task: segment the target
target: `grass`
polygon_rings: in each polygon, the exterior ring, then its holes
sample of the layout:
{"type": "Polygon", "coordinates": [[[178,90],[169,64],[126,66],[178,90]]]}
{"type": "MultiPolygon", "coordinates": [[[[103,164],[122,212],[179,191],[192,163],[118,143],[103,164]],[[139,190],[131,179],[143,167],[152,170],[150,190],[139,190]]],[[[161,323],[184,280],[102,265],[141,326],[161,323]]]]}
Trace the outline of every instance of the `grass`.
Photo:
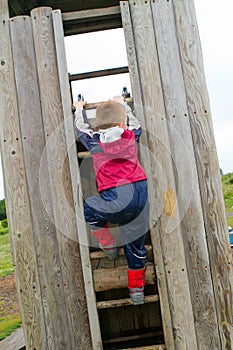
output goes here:
{"type": "Polygon", "coordinates": [[[233,217],[229,217],[227,218],[228,226],[231,226],[233,229],[233,217]]]}
{"type": "Polygon", "coordinates": [[[229,173],[222,176],[222,182],[224,198],[226,210],[228,212],[233,212],[233,173],[229,173]]]}
{"type": "Polygon", "coordinates": [[[7,232],[6,234],[2,235],[0,235],[0,277],[3,277],[13,273],[14,269],[14,267],[12,263],[12,259],[10,246],[10,242],[9,233],[7,232]]]}
{"type": "Polygon", "coordinates": [[[11,334],[13,331],[21,326],[21,319],[19,315],[11,315],[9,316],[0,318],[0,340],[2,340],[11,334]]]}

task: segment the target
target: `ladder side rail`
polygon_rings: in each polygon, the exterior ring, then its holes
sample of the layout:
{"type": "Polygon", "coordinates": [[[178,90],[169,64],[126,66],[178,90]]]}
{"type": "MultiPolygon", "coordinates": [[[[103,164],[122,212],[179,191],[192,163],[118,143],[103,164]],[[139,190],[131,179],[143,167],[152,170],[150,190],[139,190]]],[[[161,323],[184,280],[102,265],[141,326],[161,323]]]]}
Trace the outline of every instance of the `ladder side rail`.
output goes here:
{"type": "Polygon", "coordinates": [[[78,237],[80,248],[82,267],[84,278],[84,286],[86,295],[90,326],[93,350],[102,350],[102,342],[98,314],[96,305],[96,301],[89,251],[86,225],[84,221],[83,210],[83,201],[79,168],[78,164],[74,130],[74,121],[70,106],[71,101],[67,69],[64,43],[63,26],[62,28],[61,14],[59,10],[55,10],[53,13],[53,17],[55,40],[56,49],[61,93],[62,104],[64,116],[64,122],[70,171],[71,173],[72,188],[76,219],[78,230],[78,237]]]}

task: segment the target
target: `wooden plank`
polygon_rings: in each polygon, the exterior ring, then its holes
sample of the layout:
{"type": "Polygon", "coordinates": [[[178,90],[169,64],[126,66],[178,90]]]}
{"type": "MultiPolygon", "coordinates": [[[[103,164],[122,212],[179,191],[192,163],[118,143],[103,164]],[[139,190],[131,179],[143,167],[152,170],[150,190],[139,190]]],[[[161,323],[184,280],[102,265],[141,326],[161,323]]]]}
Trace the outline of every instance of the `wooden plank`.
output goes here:
{"type": "Polygon", "coordinates": [[[89,10],[79,11],[68,12],[62,13],[62,19],[65,23],[67,21],[82,20],[80,19],[88,20],[93,17],[96,18],[100,17],[111,16],[117,14],[121,15],[120,14],[120,6],[111,6],[113,7],[98,8],[89,10]]]}
{"type": "MultiPolygon", "coordinates": [[[[133,305],[133,302],[131,298],[126,298],[124,299],[111,300],[105,301],[97,302],[97,308],[100,309],[106,309],[110,308],[123,307],[131,305],[133,305]]],[[[145,304],[150,303],[156,302],[159,300],[159,296],[157,295],[148,295],[150,296],[145,296],[144,301],[145,304]]]]}
{"type": "MultiPolygon", "coordinates": [[[[42,111],[45,142],[45,150],[44,155],[48,164],[48,181],[50,185],[53,212],[58,244],[58,251],[54,252],[54,258],[59,259],[61,266],[61,273],[64,291],[64,298],[57,303],[64,303],[68,322],[66,329],[59,329],[63,338],[63,344],[56,345],[56,348],[64,348],[64,341],[69,348],[91,348],[89,325],[80,255],[79,246],[77,240],[77,229],[75,217],[71,180],[70,175],[69,162],[67,156],[67,146],[64,125],[64,120],[57,64],[57,57],[54,36],[54,32],[52,14],[52,9],[47,8],[42,8],[34,9],[31,14],[37,66],[42,111]]],[[[43,193],[41,193],[46,208],[47,203],[43,193]]]]}
{"type": "Polygon", "coordinates": [[[176,27],[180,48],[180,52],[190,120],[196,160],[202,204],[208,244],[209,256],[211,265],[212,279],[213,280],[217,314],[221,340],[221,349],[233,348],[233,280],[232,257],[229,245],[229,239],[227,231],[227,226],[218,161],[214,136],[210,106],[205,78],[202,53],[194,4],[193,0],[173,1],[176,21],[176,27]]]}
{"type": "Polygon", "coordinates": [[[23,330],[24,329],[20,328],[16,330],[11,334],[11,335],[4,339],[0,341],[0,350],[7,350],[5,349],[14,350],[21,350],[25,345],[23,330]]]}
{"type": "Polygon", "coordinates": [[[25,331],[25,340],[28,348],[42,348],[47,349],[46,342],[46,336],[44,326],[44,317],[41,305],[41,294],[36,261],[36,257],[29,201],[27,187],[22,146],[22,141],[18,116],[17,97],[14,74],[9,27],[8,2],[4,0],[0,0],[0,55],[1,59],[0,72],[0,126],[1,154],[3,169],[7,212],[13,259],[15,266],[17,288],[21,313],[22,321],[25,331]]]}
{"type": "Polygon", "coordinates": [[[98,6],[95,7],[97,8],[88,10],[80,11],[64,12],[62,15],[63,22],[65,35],[81,34],[83,33],[92,32],[100,30],[105,30],[110,29],[119,28],[123,25],[121,23],[120,10],[119,6],[115,6],[102,8],[98,8],[98,6]]]}
{"type": "MultiPolygon", "coordinates": [[[[60,11],[53,11],[53,19],[58,70],[61,94],[61,98],[64,118],[64,125],[66,140],[66,144],[69,162],[69,166],[71,175],[71,182],[73,199],[75,211],[75,218],[78,230],[77,233],[77,238],[80,244],[80,250],[81,266],[84,277],[84,290],[82,289],[82,293],[85,291],[90,327],[90,333],[88,339],[84,339],[83,347],[85,348],[102,349],[102,343],[98,316],[97,312],[95,295],[93,281],[87,236],[86,228],[84,223],[82,194],[80,173],[76,153],[76,146],[73,121],[73,116],[70,110],[70,102],[71,98],[70,94],[69,83],[67,72],[67,66],[65,53],[64,38],[60,11]],[[90,343],[89,339],[92,339],[92,346],[90,343]]],[[[84,338],[84,334],[88,335],[89,328],[84,324],[84,327],[88,328],[82,335],[82,338],[84,338]]]]}
{"type": "Polygon", "coordinates": [[[167,348],[172,349],[186,346],[187,339],[189,339],[189,346],[195,349],[197,348],[195,336],[194,321],[192,315],[192,310],[182,236],[179,224],[179,213],[176,204],[176,188],[174,177],[173,162],[171,158],[163,94],[154,33],[152,15],[149,3],[145,4],[139,1],[131,1],[130,6],[131,17],[125,1],[121,3],[123,24],[126,40],[129,69],[132,83],[135,111],[137,115],[142,121],[143,128],[147,131],[147,139],[143,140],[144,150],[142,161],[148,175],[149,190],[151,211],[151,221],[150,226],[158,284],[165,341],[167,348]],[[149,150],[149,158],[144,156],[146,152],[145,148],[149,150]]]}
{"type": "Polygon", "coordinates": [[[152,4],[153,20],[155,30],[163,93],[166,109],[166,116],[168,123],[169,136],[171,147],[170,148],[176,170],[175,175],[175,180],[178,193],[177,200],[181,222],[180,226],[183,234],[183,239],[185,251],[186,264],[188,273],[193,312],[197,337],[198,348],[211,348],[216,350],[220,348],[218,328],[215,309],[215,304],[206,237],[205,227],[203,219],[202,206],[200,195],[193,144],[192,135],[190,127],[188,108],[186,101],[186,93],[184,85],[182,68],[180,60],[180,54],[176,34],[176,29],[172,2],[166,2],[159,0],[152,4]]]}
{"type": "MultiPolygon", "coordinates": [[[[97,251],[95,252],[91,252],[90,254],[90,258],[93,259],[100,259],[107,258],[106,254],[102,251],[97,251]]],[[[145,245],[146,250],[147,252],[151,252],[152,250],[152,246],[150,245],[145,245]]],[[[124,256],[124,250],[125,249],[121,248],[119,250],[119,255],[120,257],[124,256]]]]}
{"type": "MultiPolygon", "coordinates": [[[[124,32],[127,51],[128,63],[132,89],[134,100],[134,108],[137,117],[140,121],[144,132],[140,138],[140,144],[145,145],[143,151],[142,163],[148,175],[148,181],[150,198],[150,202],[153,203],[156,197],[150,166],[150,155],[148,151],[148,143],[147,136],[145,132],[147,130],[146,125],[146,119],[143,100],[144,98],[141,84],[141,80],[139,70],[139,64],[136,52],[136,48],[135,37],[138,35],[133,30],[129,4],[128,2],[120,1],[122,20],[124,32]]],[[[153,249],[155,266],[159,292],[164,336],[166,344],[170,350],[175,349],[170,306],[164,265],[163,261],[162,248],[160,241],[159,232],[156,228],[157,215],[155,215],[154,210],[151,205],[150,210],[151,214],[150,215],[153,225],[150,224],[150,232],[153,249]]]]}
{"type": "MultiPolygon", "coordinates": [[[[115,289],[127,288],[128,285],[127,266],[119,266],[119,267],[104,269],[99,270],[99,269],[93,271],[94,283],[96,292],[105,291],[115,289]]],[[[154,267],[152,263],[147,263],[146,265],[145,282],[146,285],[154,285],[155,283],[155,274],[154,267]]]]}
{"type": "Polygon", "coordinates": [[[166,348],[166,346],[164,345],[152,345],[150,346],[146,346],[134,348],[128,348],[125,350],[165,350],[166,348]]]}
{"type": "Polygon", "coordinates": [[[104,343],[108,344],[112,344],[122,342],[127,342],[137,340],[139,340],[151,338],[155,338],[159,336],[161,337],[163,334],[161,330],[155,330],[157,331],[147,333],[143,333],[128,335],[117,337],[112,338],[108,339],[105,339],[104,343]]]}
{"type": "Polygon", "coordinates": [[[125,67],[121,67],[117,68],[107,69],[96,71],[88,72],[84,73],[72,74],[69,75],[69,78],[71,82],[73,81],[96,78],[101,77],[119,74],[123,74],[128,73],[128,68],[127,66],[125,67]]]}
{"type": "MultiPolygon", "coordinates": [[[[29,195],[33,225],[33,229],[36,245],[36,255],[42,295],[43,305],[46,305],[45,320],[46,334],[50,334],[50,343],[58,348],[64,344],[64,339],[61,329],[63,329],[64,333],[68,333],[68,320],[67,316],[64,289],[59,258],[59,252],[56,228],[54,224],[53,209],[50,188],[48,180],[49,177],[47,160],[45,154],[45,141],[38,83],[36,62],[30,17],[23,17],[19,16],[11,20],[11,33],[14,64],[17,91],[19,103],[19,115],[21,131],[23,138],[23,149],[25,166],[29,195]],[[54,319],[57,322],[50,322],[54,319]],[[43,200],[41,197],[41,192],[43,195],[43,200]]],[[[67,346],[71,346],[68,341],[67,346]]]]}
{"type": "Polygon", "coordinates": [[[122,26],[120,18],[121,17],[117,15],[112,18],[105,17],[107,18],[105,19],[99,20],[88,22],[90,23],[85,23],[85,21],[82,23],[73,21],[71,22],[64,22],[64,30],[65,36],[71,35],[75,35],[93,32],[98,31],[114,29],[121,28],[122,26]]]}

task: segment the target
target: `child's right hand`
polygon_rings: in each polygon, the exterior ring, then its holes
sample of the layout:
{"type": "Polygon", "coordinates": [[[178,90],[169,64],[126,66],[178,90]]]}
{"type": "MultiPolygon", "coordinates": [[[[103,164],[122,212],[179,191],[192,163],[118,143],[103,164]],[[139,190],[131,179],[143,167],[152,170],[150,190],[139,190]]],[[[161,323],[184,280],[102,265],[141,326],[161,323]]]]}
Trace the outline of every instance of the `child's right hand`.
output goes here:
{"type": "Polygon", "coordinates": [[[86,104],[88,102],[84,101],[77,101],[73,103],[75,104],[74,105],[76,109],[77,110],[83,110],[83,108],[86,104]]]}
{"type": "Polygon", "coordinates": [[[114,101],[120,103],[124,103],[124,97],[122,96],[115,96],[111,99],[110,100],[110,101],[114,101]]]}

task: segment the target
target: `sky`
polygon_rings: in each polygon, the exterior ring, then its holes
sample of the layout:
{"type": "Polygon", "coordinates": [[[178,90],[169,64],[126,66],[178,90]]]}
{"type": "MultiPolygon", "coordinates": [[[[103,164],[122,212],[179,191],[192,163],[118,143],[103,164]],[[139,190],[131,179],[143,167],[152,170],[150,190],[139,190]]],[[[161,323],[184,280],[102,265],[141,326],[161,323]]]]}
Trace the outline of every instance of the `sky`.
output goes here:
{"type": "MultiPolygon", "coordinates": [[[[204,60],[205,73],[209,95],[218,155],[220,166],[224,173],[233,172],[233,43],[233,0],[195,0],[194,0],[204,60]]],[[[68,71],[72,74],[117,67],[127,66],[127,59],[126,55],[124,37],[122,29],[111,30],[111,34],[105,31],[66,37],[65,40],[67,59],[68,71]],[[93,53],[93,45],[96,49],[93,53]],[[80,56],[80,49],[82,53],[80,56]]],[[[127,86],[130,91],[130,82],[128,74],[121,74],[102,78],[90,79],[72,83],[72,87],[74,100],[80,92],[88,102],[97,102],[106,100],[110,97],[116,95],[121,95],[123,86],[127,86]]],[[[0,165],[0,199],[4,198],[2,170],[0,165]]]]}

